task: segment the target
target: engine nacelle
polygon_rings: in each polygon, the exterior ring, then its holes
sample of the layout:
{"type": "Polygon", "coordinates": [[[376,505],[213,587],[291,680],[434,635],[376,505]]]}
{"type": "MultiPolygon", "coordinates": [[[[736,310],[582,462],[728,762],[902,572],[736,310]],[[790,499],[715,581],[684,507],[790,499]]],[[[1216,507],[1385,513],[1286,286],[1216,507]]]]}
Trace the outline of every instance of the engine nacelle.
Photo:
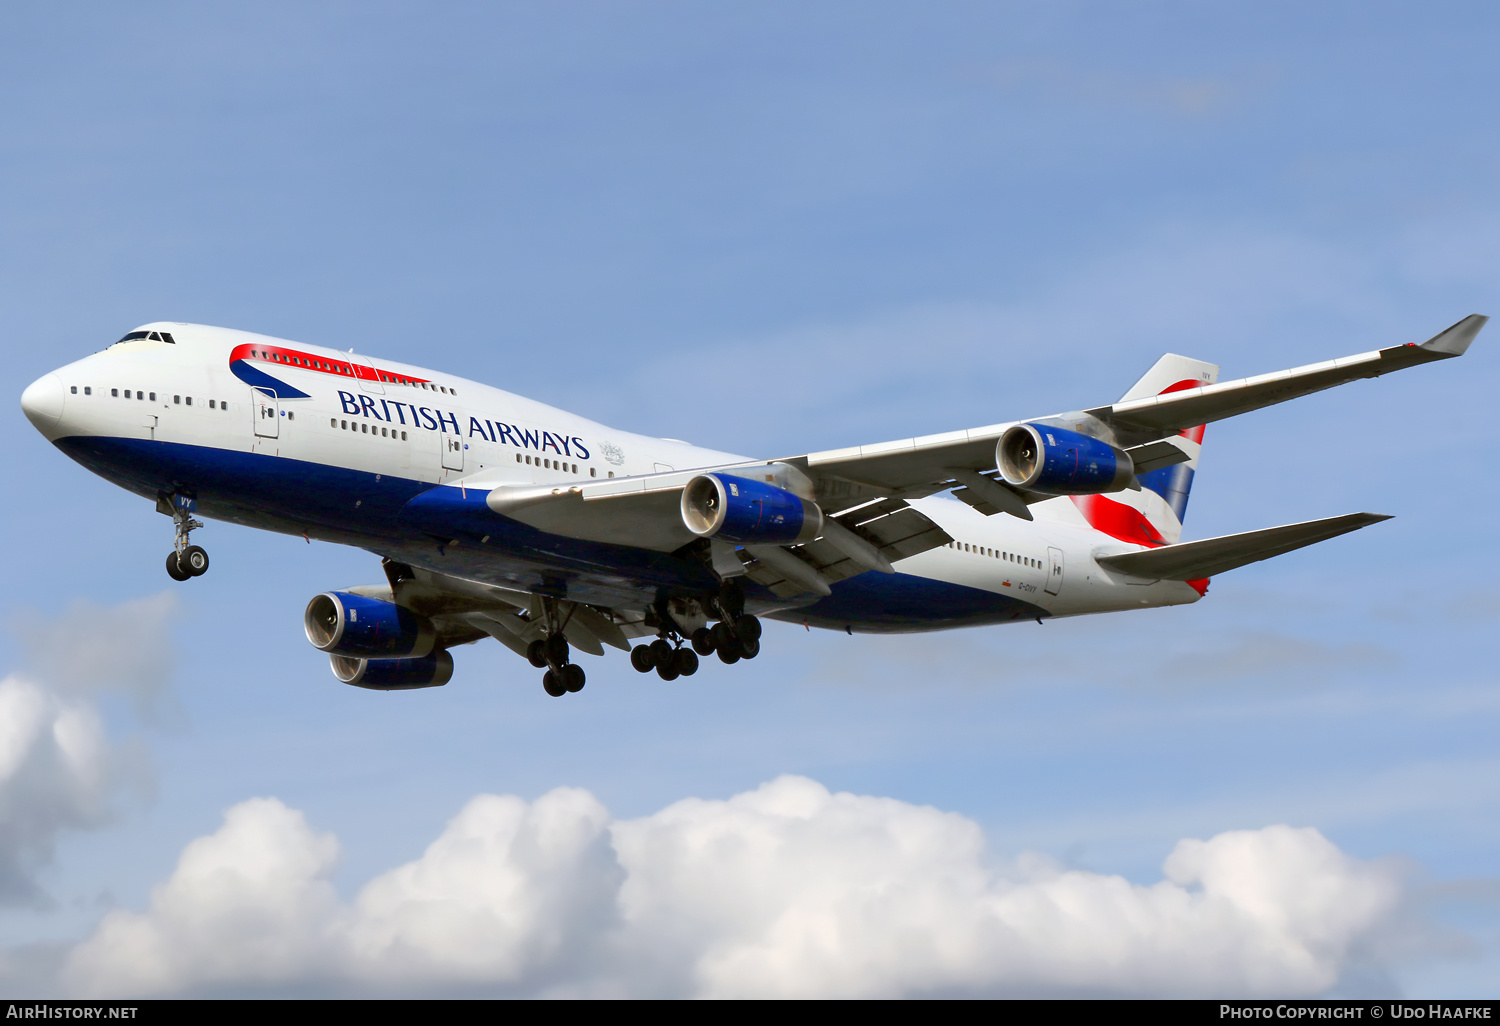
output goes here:
{"type": "Polygon", "coordinates": [[[427,618],[392,602],[345,592],[329,592],[314,597],[307,606],[304,617],[305,632],[310,642],[317,648],[334,655],[361,658],[413,658],[426,656],[433,651],[436,638],[434,627],[427,618]]]}
{"type": "Polygon", "coordinates": [[[693,478],[682,491],[681,508],[684,523],[693,534],[736,542],[778,545],[797,544],[815,539],[822,531],[823,517],[817,505],[791,492],[768,483],[726,474],[705,474],[693,478]]]}
{"type": "Polygon", "coordinates": [[[452,677],[453,660],[446,650],[440,649],[419,658],[387,659],[365,659],[336,655],[330,657],[334,675],[343,683],[374,690],[405,690],[445,685],[452,677]]]}
{"type": "Polygon", "coordinates": [[[1044,425],[1020,424],[1006,430],[996,445],[996,463],[1002,478],[1011,485],[1046,494],[1063,495],[1093,494],[1116,491],[1126,487],[1134,477],[1134,466],[1129,455],[1106,442],[1068,430],[1044,425]]]}

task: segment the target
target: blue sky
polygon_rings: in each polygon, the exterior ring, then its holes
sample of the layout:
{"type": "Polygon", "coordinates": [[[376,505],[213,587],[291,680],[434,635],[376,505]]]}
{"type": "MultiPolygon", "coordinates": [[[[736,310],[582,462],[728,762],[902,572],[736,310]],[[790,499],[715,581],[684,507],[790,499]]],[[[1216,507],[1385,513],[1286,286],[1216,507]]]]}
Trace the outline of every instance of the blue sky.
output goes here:
{"type": "MultiPolygon", "coordinates": [[[[973,861],[991,880],[927,925],[939,930],[1049,860],[1058,878],[1154,885],[1179,841],[1313,828],[1380,914],[1297,901],[1310,929],[1344,930],[1319,975],[1274,977],[1281,992],[1492,996],[1500,965],[1500,708],[1489,639],[1500,613],[1487,444],[1500,359],[1487,333],[1464,359],[1342,389],[1211,427],[1186,526],[1194,538],[1365,509],[1397,516],[1366,532],[1216,578],[1207,601],[1184,609],[905,638],[850,638],[773,625],[757,662],[666,686],[613,658],[593,664],[582,696],[548,700],[530,668],[496,645],[459,650],[454,683],[427,693],[377,695],[339,685],[300,634],[301,607],[317,591],[380,578],[374,556],[213,524],[199,537],[215,559],[210,575],[175,588],[159,568],[171,537],[165,517],[67,461],[30,428],[14,400],[30,380],[156,318],[221,324],[448,369],[621,426],[768,457],[1072,409],[1114,399],[1164,350],[1215,360],[1228,378],[1425,338],[1470,312],[1500,312],[1500,177],[1494,12],[1480,4],[762,4],[736,11],[686,4],[12,5],[0,37],[0,288],[11,435],[5,553],[12,583],[0,675],[54,713],[97,714],[108,764],[81,798],[38,769],[0,780],[0,977],[7,992],[376,993],[376,978],[337,959],[242,978],[163,955],[156,974],[108,960],[119,923],[202,941],[228,920],[185,924],[165,911],[193,839],[234,836],[223,816],[299,852],[323,852],[292,820],[338,837],[340,856],[307,855],[328,908],[362,908],[361,888],[420,857],[476,795],[512,795],[607,830],[629,881],[652,880],[639,837],[680,824],[679,804],[733,822],[760,787],[788,774],[867,798],[852,816],[911,826],[930,805],[985,838],[973,861]]],[[[591,947],[587,974],[547,965],[406,980],[407,993],[730,993],[936,993],[1131,993],[1105,975],[1022,966],[999,949],[879,991],[868,950],[813,975],[703,969],[754,932],[726,912],[713,949],[694,949],[682,895],[632,899],[630,929],[675,939],[680,965],[637,972],[591,947]]],[[[789,844],[766,864],[793,880],[818,858],[789,844]]],[[[581,945],[621,928],[562,910],[581,945]]],[[[1182,977],[1142,964],[1145,992],[1172,993],[1182,977]]],[[[1207,964],[1194,976],[1215,994],[1246,986],[1207,964]]],[[[857,844],[829,826],[822,856],[857,844]]],[[[787,784],[765,802],[812,800],[787,784]]]]}

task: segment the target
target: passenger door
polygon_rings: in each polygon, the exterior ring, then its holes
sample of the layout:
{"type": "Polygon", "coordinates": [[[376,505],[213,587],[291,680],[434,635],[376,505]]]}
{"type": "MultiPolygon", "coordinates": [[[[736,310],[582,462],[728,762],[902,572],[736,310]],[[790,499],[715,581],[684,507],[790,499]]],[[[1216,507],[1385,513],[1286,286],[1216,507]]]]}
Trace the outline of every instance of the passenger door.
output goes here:
{"type": "Polygon", "coordinates": [[[464,445],[462,436],[453,433],[443,432],[441,437],[442,445],[442,467],[447,470],[460,471],[464,470],[464,445]]]}
{"type": "Polygon", "coordinates": [[[1048,553],[1049,561],[1048,574],[1044,588],[1046,592],[1056,596],[1059,592],[1063,577],[1063,550],[1053,547],[1048,547],[1048,553]]]}
{"type": "Polygon", "coordinates": [[[258,437],[279,438],[279,403],[277,397],[259,388],[252,388],[252,406],[254,410],[254,432],[258,437]]]}

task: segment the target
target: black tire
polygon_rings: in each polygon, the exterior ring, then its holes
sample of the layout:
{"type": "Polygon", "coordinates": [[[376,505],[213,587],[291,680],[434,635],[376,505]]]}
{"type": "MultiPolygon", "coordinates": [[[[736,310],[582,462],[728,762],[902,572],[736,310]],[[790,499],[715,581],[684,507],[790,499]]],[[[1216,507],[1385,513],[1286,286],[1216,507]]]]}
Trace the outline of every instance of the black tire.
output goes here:
{"type": "Polygon", "coordinates": [[[738,662],[741,657],[741,645],[736,639],[730,643],[719,647],[717,651],[718,656],[721,661],[726,664],[732,664],[738,662]]]}
{"type": "Polygon", "coordinates": [[[631,648],[630,660],[633,667],[639,672],[643,673],[650,672],[654,667],[654,657],[650,645],[641,645],[631,648]]]}
{"type": "Polygon", "coordinates": [[[561,675],[567,692],[576,693],[582,690],[586,681],[586,673],[580,665],[570,663],[562,668],[561,675]]]}
{"type": "Polygon", "coordinates": [[[659,669],[672,666],[676,651],[668,640],[659,638],[649,646],[654,666],[659,669]]]}
{"type": "Polygon", "coordinates": [[[737,617],[734,623],[735,632],[742,642],[758,641],[762,633],[762,627],[760,621],[752,616],[745,615],[737,617]]]}
{"type": "Polygon", "coordinates": [[[560,633],[548,636],[545,650],[549,665],[560,666],[567,664],[569,660],[569,647],[565,637],[560,633]]]}
{"type": "Polygon", "coordinates": [[[168,574],[173,580],[181,582],[187,581],[192,575],[185,572],[180,568],[178,561],[178,555],[175,550],[168,555],[166,562],[166,569],[168,574]]]}
{"type": "Polygon", "coordinates": [[[544,639],[536,639],[527,646],[527,658],[535,668],[545,668],[547,664],[545,651],[546,643],[544,639]]]}
{"type": "Polygon", "coordinates": [[[740,644],[740,653],[742,658],[747,660],[754,659],[760,652],[760,643],[757,639],[752,641],[742,641],[740,644]]]}
{"type": "Polygon", "coordinates": [[[553,697],[560,697],[566,693],[566,687],[555,670],[548,669],[544,675],[543,680],[543,687],[547,694],[553,697]]]}
{"type": "Polygon", "coordinates": [[[675,680],[679,675],[674,659],[665,665],[658,665],[656,669],[657,674],[662,680],[667,681],[675,680]]]}
{"type": "Polygon", "coordinates": [[[685,677],[691,676],[696,673],[699,668],[699,658],[691,648],[684,647],[677,650],[675,657],[675,667],[679,675],[685,677]]]}
{"type": "Polygon", "coordinates": [[[699,656],[707,656],[713,654],[715,647],[713,632],[708,627],[702,627],[693,632],[691,639],[692,648],[699,656]]]}
{"type": "Polygon", "coordinates": [[[202,576],[209,569],[209,557],[204,549],[195,545],[188,545],[178,557],[179,567],[191,576],[202,576]]]}

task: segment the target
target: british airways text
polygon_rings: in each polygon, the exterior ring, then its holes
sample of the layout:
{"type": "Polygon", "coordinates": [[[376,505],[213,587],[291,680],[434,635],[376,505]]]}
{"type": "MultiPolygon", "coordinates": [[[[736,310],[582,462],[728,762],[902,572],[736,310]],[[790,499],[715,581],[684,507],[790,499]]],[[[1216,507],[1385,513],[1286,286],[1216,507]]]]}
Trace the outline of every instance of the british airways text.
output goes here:
{"type": "MultiPolygon", "coordinates": [[[[340,390],[338,394],[345,413],[351,416],[365,416],[376,420],[457,434],[462,434],[456,415],[436,409],[389,399],[376,399],[367,395],[356,395],[340,390]]],[[[587,460],[591,455],[581,438],[522,428],[514,425],[478,419],[470,416],[468,427],[468,437],[481,437],[492,443],[502,442],[522,449],[551,450],[561,455],[587,460]]]]}

